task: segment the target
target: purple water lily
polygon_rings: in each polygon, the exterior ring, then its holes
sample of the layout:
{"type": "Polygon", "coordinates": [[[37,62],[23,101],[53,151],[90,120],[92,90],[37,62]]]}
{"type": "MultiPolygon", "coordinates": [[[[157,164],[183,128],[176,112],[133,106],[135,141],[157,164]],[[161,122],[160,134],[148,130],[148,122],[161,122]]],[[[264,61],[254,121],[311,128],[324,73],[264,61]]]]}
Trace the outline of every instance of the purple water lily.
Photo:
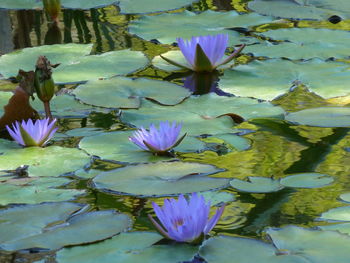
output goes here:
{"type": "Polygon", "coordinates": [[[42,147],[46,145],[48,141],[52,138],[54,134],[57,130],[55,127],[56,119],[55,119],[50,122],[49,118],[41,120],[36,120],[34,123],[30,118],[27,122],[23,120],[22,122],[15,121],[12,125],[12,130],[7,124],[6,126],[7,130],[11,136],[15,141],[21,145],[29,147],[32,146],[40,146],[42,147]]]}
{"type": "Polygon", "coordinates": [[[198,72],[209,72],[213,71],[218,67],[231,61],[241,52],[245,45],[242,45],[236,50],[227,58],[223,60],[228,43],[229,38],[227,34],[219,34],[217,35],[213,35],[193,37],[187,41],[181,38],[177,38],[178,45],[189,65],[183,65],[178,63],[163,56],[160,56],[168,62],[176,66],[184,68],[198,72]]]}
{"type": "Polygon", "coordinates": [[[188,202],[183,195],[179,196],[178,200],[172,199],[174,198],[164,200],[164,206],[160,207],[155,203],[153,201],[152,205],[157,216],[162,225],[158,224],[149,214],[150,219],[159,232],[167,238],[175,240],[179,242],[200,242],[204,237],[207,234],[212,230],[221,216],[224,210],[224,206],[218,208],[214,216],[209,219],[210,206],[210,202],[206,203],[204,197],[193,192],[188,202]]]}
{"type": "Polygon", "coordinates": [[[160,122],[159,127],[159,131],[154,124],[151,124],[149,130],[142,127],[132,134],[134,135],[129,137],[129,140],[137,145],[144,150],[153,152],[158,154],[167,152],[178,145],[183,140],[186,135],[185,133],[180,139],[177,139],[180,133],[182,126],[181,124],[178,124],[174,121],[171,125],[168,120],[164,122],[160,122]]]}

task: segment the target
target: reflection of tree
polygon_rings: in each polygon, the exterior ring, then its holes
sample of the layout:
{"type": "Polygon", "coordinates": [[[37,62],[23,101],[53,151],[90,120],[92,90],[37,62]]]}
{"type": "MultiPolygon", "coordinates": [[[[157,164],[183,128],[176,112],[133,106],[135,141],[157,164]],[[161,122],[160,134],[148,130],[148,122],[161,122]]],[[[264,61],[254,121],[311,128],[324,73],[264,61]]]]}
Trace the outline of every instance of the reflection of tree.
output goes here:
{"type": "Polygon", "coordinates": [[[9,11],[4,10],[0,10],[0,55],[6,53],[10,52],[13,50],[14,46],[11,39],[12,37],[11,21],[10,20],[9,11]]]}
{"type": "Polygon", "coordinates": [[[37,11],[31,10],[20,10],[16,12],[16,19],[13,23],[15,26],[14,34],[13,39],[15,49],[18,49],[32,46],[32,40],[30,36],[30,34],[33,28],[35,20],[35,16],[37,11]]]}

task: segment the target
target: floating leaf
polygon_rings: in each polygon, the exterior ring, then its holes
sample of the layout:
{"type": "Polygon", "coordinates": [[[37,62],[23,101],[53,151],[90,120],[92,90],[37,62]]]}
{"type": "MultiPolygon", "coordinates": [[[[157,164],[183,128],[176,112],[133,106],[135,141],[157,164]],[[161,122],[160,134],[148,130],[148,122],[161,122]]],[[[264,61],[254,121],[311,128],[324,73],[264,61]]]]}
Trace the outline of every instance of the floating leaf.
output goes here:
{"type": "Polygon", "coordinates": [[[77,170],[90,162],[89,156],[79,149],[71,148],[65,148],[57,146],[49,146],[44,148],[38,147],[30,147],[22,148],[15,143],[0,139],[0,152],[3,152],[0,159],[0,164],[1,170],[13,170],[22,165],[29,165],[28,172],[29,176],[56,176],[73,172],[77,170]]]}
{"type": "Polygon", "coordinates": [[[31,180],[26,180],[27,178],[18,179],[10,182],[9,181],[1,182],[0,187],[1,196],[0,203],[1,205],[14,204],[33,204],[45,202],[55,202],[73,200],[76,196],[84,194],[86,192],[83,190],[67,189],[57,189],[56,187],[66,184],[72,181],[62,177],[41,177],[39,178],[29,178],[31,180]]]}
{"type": "Polygon", "coordinates": [[[345,206],[347,207],[341,207],[333,208],[323,213],[322,214],[319,219],[321,220],[334,221],[350,221],[350,206],[345,206]]]}
{"type": "Polygon", "coordinates": [[[165,105],[174,105],[179,103],[191,94],[190,92],[182,87],[172,83],[162,81],[147,79],[140,79],[142,78],[134,79],[121,77],[118,77],[106,80],[89,81],[87,84],[78,86],[73,92],[79,100],[85,103],[100,107],[115,108],[139,108],[141,104],[141,98],[147,98],[158,102],[165,105]]]}
{"type": "Polygon", "coordinates": [[[343,201],[349,203],[350,203],[350,193],[343,193],[345,194],[342,194],[338,197],[343,201]]]}
{"type": "Polygon", "coordinates": [[[225,71],[224,76],[220,78],[219,88],[226,92],[239,96],[261,98],[259,99],[271,100],[278,96],[287,92],[296,80],[308,86],[313,91],[325,98],[345,95],[349,93],[348,85],[347,84],[350,80],[350,70],[348,70],[348,65],[341,63],[328,61],[326,64],[323,60],[315,59],[303,62],[293,62],[288,60],[276,59],[260,61],[256,60],[246,65],[241,65],[225,71]]]}
{"type": "Polygon", "coordinates": [[[137,20],[135,20],[130,23],[129,30],[131,33],[147,40],[156,39],[162,43],[169,44],[175,42],[178,37],[190,39],[193,36],[223,34],[229,34],[229,45],[236,45],[242,43],[246,43],[259,42],[254,38],[244,37],[237,32],[228,29],[234,27],[247,27],[271,22],[273,19],[270,17],[257,15],[253,13],[240,15],[236,11],[222,12],[207,11],[197,14],[186,10],[181,13],[165,13],[154,16],[143,16],[137,20]],[[172,30],[169,30],[169,25],[171,25],[172,30]]]}
{"type": "Polygon", "coordinates": [[[232,263],[230,262],[249,263],[255,262],[264,263],[310,263],[309,261],[298,255],[278,254],[279,252],[273,245],[259,241],[254,239],[237,237],[223,236],[218,236],[206,240],[202,245],[200,249],[200,256],[204,258],[209,263],[232,263]]]}
{"type": "Polygon", "coordinates": [[[63,224],[50,227],[48,227],[37,234],[10,241],[3,242],[0,246],[2,249],[11,251],[34,248],[48,249],[52,250],[67,246],[89,243],[109,238],[125,230],[131,226],[131,220],[127,215],[115,213],[114,211],[108,210],[103,211],[95,211],[76,215],[69,218],[63,224]]]}
{"type": "Polygon", "coordinates": [[[340,30],[304,28],[289,28],[287,29],[281,29],[273,30],[263,33],[263,36],[275,40],[279,40],[288,41],[273,44],[269,42],[249,46],[244,49],[244,53],[252,53],[256,56],[263,56],[271,58],[275,58],[284,57],[292,59],[304,59],[317,58],[326,59],[331,57],[340,58],[346,58],[350,56],[348,49],[350,42],[350,34],[348,31],[340,30]]]}
{"type": "Polygon", "coordinates": [[[196,163],[174,162],[157,162],[159,163],[144,164],[129,166],[101,173],[93,179],[94,186],[98,189],[110,192],[122,193],[139,196],[165,196],[203,191],[220,188],[227,186],[229,180],[220,178],[212,178],[205,176],[222,171],[214,166],[196,163]]]}
{"type": "MultiPolygon", "coordinates": [[[[103,133],[83,138],[80,142],[79,147],[92,155],[98,156],[103,159],[126,163],[153,162],[170,159],[170,157],[153,155],[153,154],[140,148],[133,143],[129,141],[129,136],[133,135],[133,131],[120,131],[116,132],[103,133]]],[[[194,152],[203,150],[205,146],[204,143],[194,137],[186,136],[179,146],[175,147],[175,151],[186,152],[194,152]]]]}
{"type": "Polygon", "coordinates": [[[213,93],[200,96],[193,96],[187,99],[183,103],[170,107],[166,107],[149,102],[145,102],[139,110],[128,110],[123,112],[121,117],[122,121],[129,123],[138,127],[142,126],[147,127],[152,123],[157,123],[161,120],[165,120],[181,122],[183,126],[182,130],[190,135],[213,134],[221,134],[233,132],[234,123],[229,115],[234,114],[238,115],[246,119],[261,117],[282,117],[283,111],[280,107],[276,107],[269,103],[265,102],[260,102],[256,100],[248,98],[226,97],[219,96],[213,93]]]}
{"type": "Polygon", "coordinates": [[[350,235],[350,223],[339,223],[341,224],[336,224],[321,226],[319,226],[320,229],[325,230],[337,231],[345,234],[350,235]]]}
{"type": "Polygon", "coordinates": [[[290,175],[281,179],[280,184],[287,187],[308,188],[316,188],[325,186],[330,184],[334,181],[333,177],[332,177],[328,175],[316,173],[302,173],[300,174],[290,175]]]}
{"type": "Polygon", "coordinates": [[[197,247],[184,244],[160,245],[152,245],[163,238],[159,234],[148,232],[132,232],[130,233],[123,233],[108,240],[94,244],[70,248],[66,248],[58,252],[56,259],[58,263],[74,263],[78,262],[91,263],[99,262],[100,263],[137,263],[141,262],[164,263],[168,263],[181,262],[189,260],[197,253],[197,247]]]}
{"type": "Polygon", "coordinates": [[[234,179],[230,181],[231,186],[235,188],[240,191],[254,193],[266,193],[278,191],[284,188],[280,183],[279,180],[275,180],[270,178],[262,177],[253,177],[251,176],[247,178],[247,181],[240,180],[238,179],[234,179]]]}
{"type": "Polygon", "coordinates": [[[35,70],[35,63],[39,55],[44,55],[50,60],[52,64],[62,63],[61,66],[65,64],[70,64],[84,56],[90,54],[92,48],[92,44],[64,44],[60,45],[59,44],[55,45],[47,45],[31,48],[25,48],[21,50],[6,54],[0,57],[0,74],[7,78],[17,75],[19,69],[26,71],[35,70]]]}
{"type": "Polygon", "coordinates": [[[315,126],[320,127],[350,127],[350,107],[323,107],[317,108],[307,109],[291,113],[285,116],[287,121],[301,125],[315,126]]]}
{"type": "Polygon", "coordinates": [[[224,203],[228,203],[232,202],[236,200],[235,196],[231,193],[219,191],[208,191],[204,192],[201,192],[200,195],[201,195],[205,198],[206,202],[210,201],[211,206],[215,206],[224,203]]]}

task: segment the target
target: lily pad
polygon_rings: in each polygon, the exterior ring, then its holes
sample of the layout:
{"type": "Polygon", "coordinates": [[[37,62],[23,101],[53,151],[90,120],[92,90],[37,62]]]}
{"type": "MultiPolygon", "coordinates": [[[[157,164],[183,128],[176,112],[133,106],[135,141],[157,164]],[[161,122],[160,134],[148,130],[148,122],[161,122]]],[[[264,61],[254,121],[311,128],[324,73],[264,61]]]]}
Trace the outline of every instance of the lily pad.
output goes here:
{"type": "Polygon", "coordinates": [[[348,223],[333,224],[331,225],[319,226],[320,229],[325,230],[337,231],[344,234],[350,235],[350,222],[348,223]]]}
{"type": "Polygon", "coordinates": [[[284,18],[303,19],[324,20],[333,15],[337,15],[344,16],[343,12],[349,2],[344,1],[320,0],[302,1],[294,0],[254,0],[248,3],[248,7],[253,10],[261,14],[266,15],[284,18]],[[338,10],[330,10],[326,8],[330,6],[343,6],[338,10]],[[329,6],[326,5],[327,1],[328,1],[329,6]]]}
{"type": "MultiPolygon", "coordinates": [[[[14,76],[17,76],[19,68],[26,71],[35,70],[35,65],[39,55],[45,55],[49,59],[52,64],[62,63],[60,67],[66,64],[70,64],[84,56],[89,55],[92,48],[92,44],[59,44],[55,45],[47,45],[31,48],[27,48],[7,54],[0,56],[0,74],[7,78],[14,76]]],[[[14,2],[11,0],[9,0],[9,2],[14,2]]]]}
{"type": "Polygon", "coordinates": [[[218,236],[206,240],[202,245],[200,249],[200,256],[204,258],[209,263],[232,263],[230,262],[249,263],[255,262],[264,263],[310,263],[309,261],[298,255],[279,254],[279,252],[273,245],[259,241],[254,239],[237,237],[223,236],[218,236]]]}
{"type": "Polygon", "coordinates": [[[316,173],[302,173],[300,174],[290,175],[281,179],[280,184],[287,187],[308,188],[316,188],[325,186],[330,184],[334,181],[333,177],[332,177],[328,175],[316,173]]]}
{"type": "Polygon", "coordinates": [[[349,66],[343,63],[328,61],[326,64],[323,60],[315,59],[303,62],[293,62],[288,60],[276,59],[269,59],[271,60],[259,61],[256,60],[246,65],[241,65],[225,71],[224,76],[220,78],[219,88],[226,92],[228,92],[238,96],[253,97],[267,100],[271,100],[289,91],[294,82],[298,81],[308,86],[313,91],[325,98],[348,95],[349,91],[347,83],[350,81],[350,75],[349,66]]]}
{"type": "Polygon", "coordinates": [[[0,164],[1,170],[13,170],[23,165],[29,165],[28,172],[29,176],[57,176],[73,172],[81,168],[90,162],[90,157],[80,150],[73,148],[65,148],[57,146],[49,146],[44,148],[38,147],[30,147],[22,148],[15,143],[0,139],[0,152],[3,152],[0,159],[0,164]]]}
{"type": "Polygon", "coordinates": [[[263,36],[275,40],[279,40],[288,41],[274,44],[267,41],[264,43],[249,46],[244,49],[244,52],[249,52],[254,54],[254,56],[263,56],[271,58],[277,58],[284,57],[292,59],[304,59],[317,58],[326,59],[331,57],[340,58],[346,58],[350,56],[348,49],[350,42],[350,32],[342,30],[321,29],[305,28],[289,28],[287,29],[281,29],[273,30],[263,33],[263,36]]]}
{"type": "Polygon", "coordinates": [[[234,195],[234,194],[226,192],[218,191],[208,191],[204,192],[201,192],[200,195],[201,195],[205,198],[206,202],[210,201],[211,206],[214,206],[219,205],[223,203],[229,203],[235,201],[236,199],[234,195]]]}
{"type": "Polygon", "coordinates": [[[259,42],[254,38],[245,37],[237,32],[228,29],[234,27],[247,27],[271,22],[273,18],[252,13],[241,15],[235,11],[223,12],[205,11],[201,13],[197,14],[186,10],[181,13],[165,13],[155,16],[143,16],[137,20],[131,21],[129,28],[130,33],[135,34],[142,38],[147,40],[156,39],[162,43],[169,44],[176,42],[176,38],[190,38],[193,36],[221,34],[229,34],[229,45],[236,45],[242,43],[248,43],[259,42]],[[169,30],[169,25],[171,25],[172,30],[169,30]]]}
{"type": "Polygon", "coordinates": [[[35,204],[45,202],[54,202],[73,200],[76,196],[84,194],[86,192],[83,190],[67,189],[58,189],[55,187],[61,186],[67,184],[71,182],[69,179],[61,177],[41,177],[39,178],[24,178],[2,182],[0,184],[0,190],[1,194],[0,205],[15,204],[35,204]]]}
{"type": "Polygon", "coordinates": [[[69,0],[59,0],[61,1],[61,5],[65,8],[74,9],[85,9],[85,10],[93,8],[99,8],[118,3],[118,1],[114,0],[85,0],[82,2],[83,1],[69,0]]]}
{"type": "Polygon", "coordinates": [[[113,51],[101,54],[82,57],[69,64],[66,63],[58,67],[54,72],[53,77],[56,83],[62,84],[69,83],[79,83],[102,78],[109,78],[113,76],[128,74],[145,67],[148,63],[148,60],[142,52],[126,50],[121,50],[117,51],[113,51]]]}
{"type": "Polygon", "coordinates": [[[8,105],[7,104],[10,98],[12,97],[13,93],[11,92],[0,92],[0,105],[2,105],[0,108],[0,118],[4,113],[3,105],[8,105]]]}
{"type": "Polygon", "coordinates": [[[34,205],[22,205],[0,210],[0,245],[7,242],[13,242],[19,239],[28,237],[40,234],[45,227],[51,223],[62,221],[66,220],[70,215],[82,208],[81,204],[65,202],[59,202],[57,203],[46,203],[34,205]]]}
{"type": "Polygon", "coordinates": [[[350,221],[350,206],[345,206],[347,207],[341,207],[333,208],[323,213],[322,214],[319,219],[321,220],[332,221],[350,221]]]}
{"type": "MultiPolygon", "coordinates": [[[[92,112],[100,112],[107,113],[111,110],[98,107],[93,107],[89,105],[83,104],[78,101],[72,96],[64,94],[66,95],[62,95],[54,96],[52,100],[50,101],[50,105],[51,111],[54,117],[73,118],[83,118],[88,116],[92,112]]],[[[31,105],[38,111],[43,115],[45,115],[44,105],[39,99],[35,99],[37,100],[31,101],[31,105]]]]}
{"type": "Polygon", "coordinates": [[[350,203],[350,193],[343,193],[345,194],[342,194],[338,197],[343,201],[349,203],[350,203]]]}
{"type": "Polygon", "coordinates": [[[249,149],[251,146],[251,142],[250,140],[240,136],[232,134],[219,134],[212,137],[208,137],[211,139],[218,139],[223,141],[228,147],[232,147],[234,149],[238,151],[243,151],[249,149]]]}
{"type": "Polygon", "coordinates": [[[247,177],[247,181],[240,180],[238,179],[234,179],[230,181],[231,186],[240,191],[252,193],[264,193],[275,192],[280,190],[284,188],[280,183],[279,180],[275,180],[270,178],[262,177],[257,177],[249,176],[251,177],[247,177]]]}
{"type": "Polygon", "coordinates": [[[85,137],[99,134],[104,132],[102,129],[98,128],[93,128],[86,127],[82,128],[78,128],[70,130],[64,133],[68,136],[77,137],[85,137]]]}
{"type": "Polygon", "coordinates": [[[147,98],[158,102],[165,105],[174,105],[179,103],[191,94],[189,91],[180,86],[169,82],[147,79],[133,79],[121,77],[117,77],[106,80],[89,81],[87,84],[78,86],[73,92],[79,100],[85,103],[100,107],[115,108],[139,108],[141,105],[141,98],[147,98]]]}
{"type": "Polygon", "coordinates": [[[11,251],[35,248],[54,250],[66,246],[89,243],[109,238],[125,230],[131,226],[131,220],[126,214],[118,214],[110,210],[104,211],[97,211],[75,215],[69,218],[62,224],[48,227],[40,233],[33,235],[10,241],[3,242],[0,246],[2,249],[11,251]]]}
{"type": "Polygon", "coordinates": [[[262,117],[274,117],[281,118],[283,115],[283,111],[280,107],[276,107],[267,102],[260,102],[256,100],[248,98],[226,97],[219,96],[213,93],[200,96],[193,96],[187,99],[183,103],[170,107],[166,107],[149,102],[145,102],[139,110],[129,110],[122,112],[121,120],[137,127],[143,126],[147,127],[152,123],[157,123],[161,120],[165,120],[181,122],[183,126],[182,130],[190,135],[213,134],[221,134],[233,132],[234,121],[227,115],[236,114],[246,119],[262,117]]]}
{"type": "Polygon", "coordinates": [[[123,233],[108,240],[94,244],[70,248],[65,248],[57,253],[56,259],[58,263],[74,263],[78,262],[91,263],[99,262],[100,263],[140,263],[144,262],[161,263],[168,263],[181,262],[189,260],[197,253],[197,247],[184,244],[160,245],[152,245],[163,238],[159,234],[148,232],[132,232],[130,233],[123,233]]]}
{"type": "Polygon", "coordinates": [[[266,232],[271,238],[276,248],[283,251],[287,250],[291,254],[298,255],[306,259],[311,262],[324,263],[344,263],[348,262],[349,254],[350,236],[344,235],[334,231],[326,231],[314,230],[293,226],[289,226],[279,229],[268,229],[266,232]]]}
{"type": "Polygon", "coordinates": [[[287,121],[301,125],[315,126],[320,127],[350,127],[350,107],[323,107],[317,108],[307,109],[291,113],[285,116],[287,121]]]}
{"type": "Polygon", "coordinates": [[[144,164],[124,167],[101,173],[92,180],[95,188],[102,190],[117,193],[123,193],[138,196],[165,196],[189,193],[214,189],[225,187],[228,183],[228,179],[206,177],[208,175],[222,171],[214,166],[196,163],[174,162],[157,162],[159,163],[144,164]]]}
{"type": "MultiPolygon", "coordinates": [[[[118,131],[116,132],[103,133],[83,138],[79,143],[79,147],[89,153],[89,154],[97,156],[103,159],[125,163],[152,162],[163,160],[168,160],[172,157],[160,156],[156,156],[149,152],[143,150],[127,139],[133,134],[133,131],[118,131]]],[[[195,138],[190,136],[186,136],[179,146],[175,147],[175,151],[186,152],[194,152],[203,150],[206,144],[195,138]]]]}

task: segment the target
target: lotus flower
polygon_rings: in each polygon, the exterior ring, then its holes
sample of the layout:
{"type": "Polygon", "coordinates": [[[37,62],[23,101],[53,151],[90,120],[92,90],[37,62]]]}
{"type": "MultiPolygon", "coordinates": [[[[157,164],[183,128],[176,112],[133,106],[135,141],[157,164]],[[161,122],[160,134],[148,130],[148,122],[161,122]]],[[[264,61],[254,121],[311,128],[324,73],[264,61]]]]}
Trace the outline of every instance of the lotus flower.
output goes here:
{"type": "Polygon", "coordinates": [[[193,192],[189,201],[186,201],[183,195],[179,196],[178,200],[172,199],[165,199],[164,205],[161,209],[157,204],[153,202],[152,205],[157,216],[163,227],[159,224],[149,215],[150,219],[159,232],[167,238],[180,242],[185,242],[194,243],[202,241],[205,235],[209,233],[216,224],[223,212],[224,206],[218,209],[213,217],[209,220],[210,202],[206,203],[204,197],[193,192]]]}
{"type": "Polygon", "coordinates": [[[21,145],[29,147],[30,146],[40,146],[42,147],[46,145],[48,141],[52,138],[54,134],[57,130],[55,127],[56,119],[55,119],[50,122],[49,118],[41,120],[36,120],[34,123],[30,118],[27,122],[23,120],[21,123],[17,121],[12,125],[12,130],[7,124],[6,126],[7,130],[11,136],[15,141],[21,145]]]}
{"type": "Polygon", "coordinates": [[[228,46],[228,39],[229,39],[227,34],[220,34],[216,35],[213,35],[193,37],[191,40],[187,41],[181,38],[177,38],[178,45],[189,65],[183,65],[178,63],[163,56],[161,56],[163,59],[172,64],[179,67],[184,68],[198,72],[209,72],[213,71],[218,67],[231,61],[241,52],[245,45],[242,45],[236,50],[227,58],[223,60],[223,56],[225,55],[225,51],[228,46]]]}
{"type": "Polygon", "coordinates": [[[180,124],[177,125],[175,121],[171,124],[167,121],[163,122],[160,122],[159,129],[158,131],[154,124],[151,124],[149,130],[142,127],[137,131],[133,133],[133,136],[129,137],[129,140],[137,145],[144,150],[153,152],[158,154],[165,153],[175,147],[183,140],[186,135],[185,133],[180,139],[177,139],[180,133],[182,125],[180,124]]]}

